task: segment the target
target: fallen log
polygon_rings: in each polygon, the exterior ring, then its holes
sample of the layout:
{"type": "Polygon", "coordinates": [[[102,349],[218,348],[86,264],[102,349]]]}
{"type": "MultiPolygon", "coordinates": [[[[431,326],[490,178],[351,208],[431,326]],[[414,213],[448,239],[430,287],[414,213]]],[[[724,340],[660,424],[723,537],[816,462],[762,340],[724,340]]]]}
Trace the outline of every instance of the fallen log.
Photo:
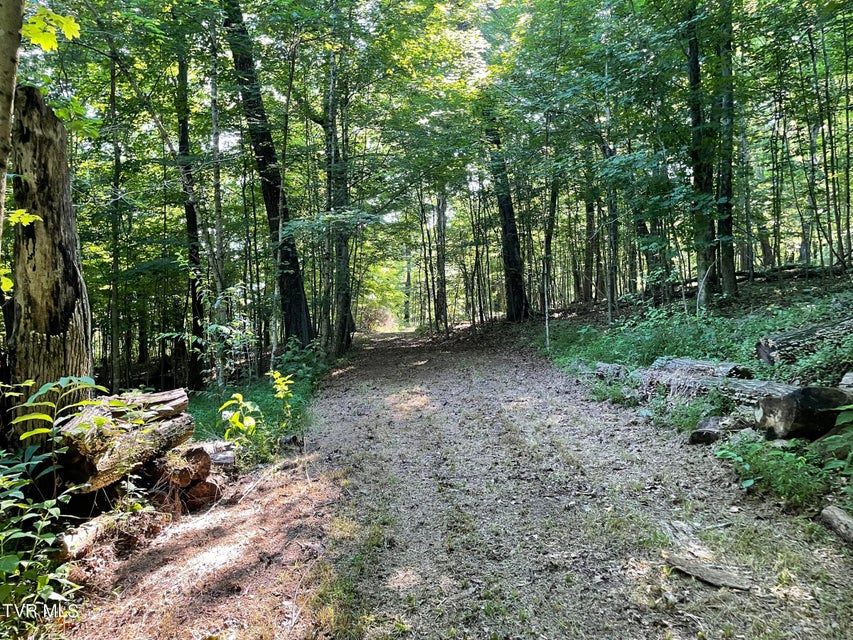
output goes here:
{"type": "Polygon", "coordinates": [[[96,542],[104,537],[110,530],[114,529],[120,515],[115,512],[108,512],[100,515],[58,536],[59,549],[58,553],[61,559],[78,559],[88,554],[96,542]]]}
{"type": "Polygon", "coordinates": [[[169,391],[149,394],[133,392],[116,396],[105,396],[85,404],[77,414],[59,422],[59,432],[67,449],[62,461],[64,479],[77,487],[78,492],[93,491],[105,487],[190,438],[194,428],[193,418],[184,412],[188,405],[188,396],[183,388],[169,391]]]}
{"type": "Polygon", "coordinates": [[[836,506],[828,506],[821,511],[820,519],[831,529],[849,545],[853,546],[853,517],[845,511],[836,506]]]}
{"type": "Polygon", "coordinates": [[[81,449],[77,449],[76,476],[84,478],[78,492],[90,492],[106,487],[139,468],[148,461],[163,455],[168,451],[190,439],[194,430],[194,418],[189,414],[182,414],[172,418],[158,422],[141,425],[134,429],[109,435],[109,445],[92,455],[80,455],[81,449]]]}
{"type": "Polygon", "coordinates": [[[695,373],[697,375],[728,378],[753,379],[753,372],[747,367],[739,363],[727,362],[720,362],[682,358],[661,357],[655,360],[650,368],[667,371],[679,371],[695,373]]]}
{"type": "Polygon", "coordinates": [[[814,440],[827,434],[833,429],[841,406],[853,404],[853,392],[838,388],[813,386],[798,388],[788,393],[764,398],[759,401],[759,406],[756,412],[756,418],[760,428],[766,431],[768,438],[805,438],[814,440]]]}
{"type": "Polygon", "coordinates": [[[212,479],[208,479],[195,484],[186,491],[183,495],[183,500],[188,511],[194,511],[212,504],[222,497],[222,491],[219,483],[212,479]]]}
{"type": "Polygon", "coordinates": [[[156,478],[155,484],[160,486],[167,485],[173,485],[180,489],[188,487],[192,482],[206,480],[211,470],[211,455],[201,446],[192,446],[182,451],[174,450],[163,457],[156,460],[153,464],[153,469],[150,473],[156,478]]]}
{"type": "Polygon", "coordinates": [[[853,318],[848,318],[837,322],[819,325],[784,332],[763,338],[756,343],[755,350],[758,357],[767,364],[771,365],[779,363],[792,363],[804,356],[815,352],[822,344],[840,345],[842,341],[853,333],[853,318]]]}
{"type": "Polygon", "coordinates": [[[731,400],[734,404],[755,408],[762,397],[784,395],[797,389],[797,386],[770,381],[695,375],[691,371],[679,370],[647,369],[640,372],[641,382],[639,393],[641,400],[648,400],[655,396],[661,388],[665,389],[670,400],[677,398],[694,398],[698,396],[706,395],[715,390],[731,400]]]}

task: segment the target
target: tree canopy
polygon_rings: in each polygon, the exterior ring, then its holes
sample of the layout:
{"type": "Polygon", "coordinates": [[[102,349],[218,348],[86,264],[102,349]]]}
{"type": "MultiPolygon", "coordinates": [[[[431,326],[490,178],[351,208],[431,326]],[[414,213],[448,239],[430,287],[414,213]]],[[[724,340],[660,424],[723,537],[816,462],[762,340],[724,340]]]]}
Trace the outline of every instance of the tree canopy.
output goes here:
{"type": "MultiPolygon", "coordinates": [[[[61,0],[25,3],[18,82],[38,87],[68,128],[68,155],[92,320],[94,360],[98,376],[114,387],[198,385],[242,371],[262,370],[294,340],[306,345],[316,337],[329,353],[343,353],[355,330],[416,324],[441,333],[457,322],[479,324],[500,316],[514,321],[548,309],[606,301],[612,313],[625,300],[665,301],[683,295],[698,309],[737,295],[738,282],[775,268],[847,268],[853,258],[851,243],[850,4],[842,2],[654,0],[402,1],[375,0],[168,2],[161,0],[61,0]]],[[[3,3],[3,30],[15,29],[16,12],[3,3]]],[[[8,245],[2,251],[7,276],[15,267],[8,245]]]]}

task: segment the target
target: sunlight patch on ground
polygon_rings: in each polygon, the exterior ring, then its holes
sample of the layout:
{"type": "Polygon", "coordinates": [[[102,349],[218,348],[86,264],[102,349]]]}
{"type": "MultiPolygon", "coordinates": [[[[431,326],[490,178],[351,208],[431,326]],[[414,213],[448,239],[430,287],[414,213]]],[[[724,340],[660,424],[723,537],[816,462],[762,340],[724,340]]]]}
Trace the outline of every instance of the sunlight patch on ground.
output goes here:
{"type": "Polygon", "coordinates": [[[392,589],[403,591],[411,588],[422,583],[422,577],[414,570],[410,568],[405,568],[398,571],[390,577],[387,583],[387,586],[392,589]]]}
{"type": "Polygon", "coordinates": [[[422,389],[417,387],[412,389],[406,390],[400,392],[386,397],[385,401],[395,412],[397,418],[404,420],[411,418],[416,412],[420,412],[432,407],[430,396],[424,393],[422,389]]]}

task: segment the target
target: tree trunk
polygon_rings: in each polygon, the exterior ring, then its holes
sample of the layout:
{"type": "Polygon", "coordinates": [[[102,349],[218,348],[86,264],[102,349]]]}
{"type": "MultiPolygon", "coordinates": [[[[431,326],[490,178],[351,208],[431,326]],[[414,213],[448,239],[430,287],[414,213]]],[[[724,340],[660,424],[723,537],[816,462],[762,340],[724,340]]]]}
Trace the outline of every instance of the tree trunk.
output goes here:
{"type": "Polygon", "coordinates": [[[688,49],[688,76],[689,92],[688,96],[691,124],[691,139],[689,152],[693,176],[694,199],[693,204],[693,220],[694,244],[697,256],[697,307],[705,307],[710,301],[710,296],[715,289],[714,258],[715,226],[712,214],[713,193],[713,137],[707,130],[708,124],[703,112],[703,95],[701,79],[700,50],[696,24],[697,16],[696,6],[697,2],[693,0],[686,15],[686,29],[688,49]]]}
{"type": "Polygon", "coordinates": [[[0,0],[0,61],[0,241],[5,223],[5,207],[7,187],[8,162],[12,151],[11,133],[20,45],[24,4],[24,0],[0,0]]]}
{"type": "Polygon", "coordinates": [[[15,315],[10,344],[12,382],[34,380],[37,386],[67,376],[90,376],[92,368],[91,323],[89,302],[82,272],[76,221],[71,199],[71,184],[66,155],[66,132],[61,122],[46,105],[39,89],[34,87],[20,87],[16,95],[14,135],[15,173],[14,184],[15,206],[42,218],[26,226],[16,225],[14,249],[14,297],[15,315]]]}
{"type": "Polygon", "coordinates": [[[720,251],[720,281],[722,293],[730,297],[737,295],[737,282],[735,272],[735,263],[733,217],[733,188],[734,124],[734,89],[732,65],[732,0],[722,0],[721,5],[721,17],[720,34],[722,42],[720,48],[721,74],[721,97],[720,166],[718,178],[718,189],[717,210],[720,251]]]}
{"type": "Polygon", "coordinates": [[[449,332],[447,301],[446,252],[447,201],[444,185],[438,188],[436,203],[436,217],[435,238],[436,256],[435,301],[435,314],[436,326],[439,331],[449,332]]]}
{"type": "Polygon", "coordinates": [[[756,345],[756,351],[759,358],[764,362],[771,365],[782,362],[787,363],[794,363],[800,358],[816,351],[824,344],[829,344],[838,346],[847,338],[853,334],[853,317],[836,322],[798,329],[764,337],[756,345]]]}
{"type": "Polygon", "coordinates": [[[182,184],[190,187],[189,192],[185,191],[184,206],[187,233],[189,273],[189,286],[191,313],[191,342],[188,346],[188,365],[186,385],[193,390],[203,389],[204,318],[205,314],[202,296],[202,276],[200,252],[199,218],[192,195],[195,180],[191,165],[191,149],[189,133],[189,110],[188,61],[183,41],[178,46],[178,65],[177,88],[175,96],[175,106],[178,124],[178,159],[179,169],[183,174],[182,184]]]}
{"type": "Polygon", "coordinates": [[[487,116],[486,137],[490,145],[490,168],[494,181],[501,222],[502,255],[505,280],[506,304],[506,319],[510,321],[521,321],[530,316],[530,309],[524,286],[524,277],[519,238],[507,171],[506,161],[501,148],[501,138],[493,115],[487,116]]]}
{"type": "Polygon", "coordinates": [[[249,135],[261,183],[261,188],[268,221],[271,242],[276,260],[277,272],[286,337],[296,336],[306,346],[314,337],[298,256],[296,241],[290,233],[285,233],[280,239],[280,226],[289,223],[289,212],[283,189],[283,182],[271,133],[271,129],[263,104],[252,45],[238,0],[226,0],[224,5],[226,36],[231,49],[244,112],[248,125],[249,135]]]}

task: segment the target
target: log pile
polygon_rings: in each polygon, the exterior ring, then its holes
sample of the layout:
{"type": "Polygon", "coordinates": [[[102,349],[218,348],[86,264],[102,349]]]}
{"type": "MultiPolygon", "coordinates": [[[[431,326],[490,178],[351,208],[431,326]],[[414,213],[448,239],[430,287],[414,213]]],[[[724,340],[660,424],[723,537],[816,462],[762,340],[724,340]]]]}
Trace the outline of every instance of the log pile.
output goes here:
{"type": "Polygon", "coordinates": [[[164,457],[152,462],[145,470],[146,475],[153,486],[150,492],[153,502],[162,509],[177,514],[185,513],[197,510],[212,504],[221,498],[225,472],[234,466],[234,452],[225,442],[209,442],[207,443],[194,443],[177,448],[164,457]]]}
{"type": "Polygon", "coordinates": [[[133,393],[100,398],[84,407],[82,411],[61,425],[60,432],[69,449],[63,464],[67,480],[78,485],[78,492],[91,492],[108,486],[190,439],[194,430],[194,421],[191,415],[184,412],[188,406],[187,394],[182,388],[170,391],[152,394],[133,393]]]}
{"type": "Polygon", "coordinates": [[[772,365],[780,363],[793,363],[805,355],[813,353],[824,344],[840,345],[843,340],[853,334],[853,317],[837,322],[797,329],[765,337],[756,343],[755,350],[758,357],[767,364],[772,365]]]}

